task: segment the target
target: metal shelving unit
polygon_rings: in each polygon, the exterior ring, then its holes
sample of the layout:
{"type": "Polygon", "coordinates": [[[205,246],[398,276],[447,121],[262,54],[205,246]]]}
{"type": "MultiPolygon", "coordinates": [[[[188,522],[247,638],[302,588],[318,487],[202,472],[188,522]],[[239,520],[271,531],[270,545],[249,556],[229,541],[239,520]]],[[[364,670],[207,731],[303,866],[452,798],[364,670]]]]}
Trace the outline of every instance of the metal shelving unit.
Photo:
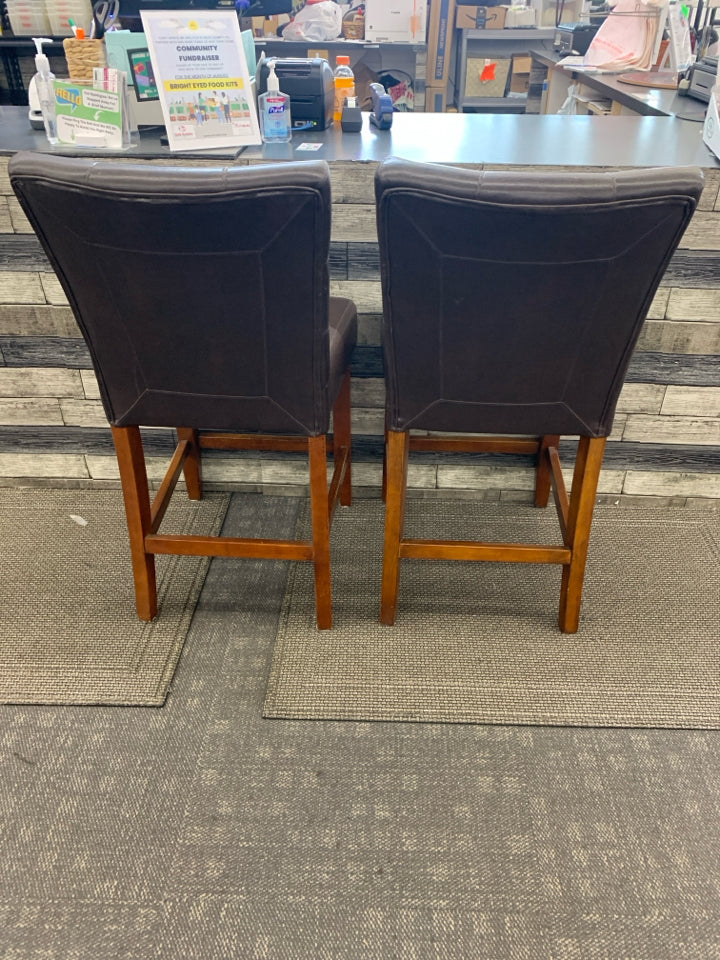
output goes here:
{"type": "MultiPolygon", "coordinates": [[[[33,58],[36,51],[34,43],[31,37],[15,36],[4,32],[0,38],[0,59],[2,63],[11,105],[27,105],[27,92],[22,70],[20,64],[20,58],[33,58]]],[[[51,56],[63,53],[62,41],[65,37],[52,37],[52,44],[45,44],[45,52],[51,56]]]]}
{"type": "Polygon", "coordinates": [[[522,113],[525,109],[525,97],[482,97],[466,95],[466,83],[468,59],[493,58],[511,58],[513,54],[529,53],[534,49],[552,49],[555,28],[519,28],[496,30],[457,30],[455,50],[455,104],[460,112],[466,109],[483,110],[490,112],[522,113]]]}

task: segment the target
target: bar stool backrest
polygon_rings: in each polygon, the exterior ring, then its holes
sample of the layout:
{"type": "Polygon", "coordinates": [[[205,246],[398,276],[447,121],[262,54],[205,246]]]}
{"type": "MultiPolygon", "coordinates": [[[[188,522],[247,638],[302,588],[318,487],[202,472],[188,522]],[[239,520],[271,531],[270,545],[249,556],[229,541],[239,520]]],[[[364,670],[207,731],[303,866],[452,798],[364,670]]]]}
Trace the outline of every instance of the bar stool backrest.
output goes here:
{"type": "Polygon", "coordinates": [[[133,164],[25,153],[14,156],[9,167],[12,184],[58,275],[91,352],[106,413],[112,425],[172,426],[179,423],[198,428],[317,434],[327,432],[329,419],[328,259],[330,235],[330,186],[328,165],[319,161],[226,168],[133,164]]]}
{"type": "Polygon", "coordinates": [[[391,159],[381,164],[375,177],[383,291],[388,426],[399,431],[413,428],[467,432],[608,435],[630,358],[657,287],[696,206],[704,181],[697,168],[674,168],[607,173],[484,172],[391,159]]]}

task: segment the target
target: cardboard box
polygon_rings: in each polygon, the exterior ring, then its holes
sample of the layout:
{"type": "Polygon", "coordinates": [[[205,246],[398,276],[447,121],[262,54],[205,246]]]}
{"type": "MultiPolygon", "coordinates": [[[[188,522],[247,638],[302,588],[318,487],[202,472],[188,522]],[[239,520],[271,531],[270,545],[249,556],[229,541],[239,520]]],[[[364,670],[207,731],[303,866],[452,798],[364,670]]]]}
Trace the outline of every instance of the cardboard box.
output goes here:
{"type": "Polygon", "coordinates": [[[466,64],[465,93],[466,98],[484,97],[493,98],[501,98],[505,96],[511,68],[511,58],[492,58],[468,57],[466,64]]]}
{"type": "Polygon", "coordinates": [[[504,25],[506,29],[515,28],[535,28],[537,24],[537,10],[533,7],[518,7],[506,6],[506,16],[504,25]]]}
{"type": "Polygon", "coordinates": [[[427,16],[427,0],[395,0],[390,4],[385,0],[365,0],[365,40],[374,42],[415,43],[424,43],[426,38],[427,16]]]}
{"type": "Polygon", "coordinates": [[[454,33],[455,0],[431,0],[427,43],[428,47],[427,56],[427,84],[434,87],[446,84],[449,76],[452,41],[454,33]]]}
{"type": "Polygon", "coordinates": [[[279,27],[289,22],[290,16],[281,14],[279,15],[273,15],[266,17],[253,17],[252,22],[254,35],[257,37],[277,37],[277,32],[279,27]]]}
{"type": "Polygon", "coordinates": [[[540,27],[555,27],[558,9],[560,13],[560,22],[564,23],[571,22],[576,22],[580,20],[582,8],[582,0],[560,0],[537,0],[536,7],[538,11],[537,24],[540,27]]]}
{"type": "Polygon", "coordinates": [[[459,5],[457,9],[455,24],[457,29],[504,29],[507,11],[507,6],[498,6],[492,7],[459,5]]]}
{"type": "Polygon", "coordinates": [[[444,113],[447,109],[447,84],[440,84],[442,85],[426,86],[425,91],[425,113],[444,113]]]}
{"type": "Polygon", "coordinates": [[[529,81],[532,63],[532,59],[529,55],[517,54],[512,56],[512,69],[510,87],[510,91],[514,93],[527,93],[529,88],[529,81]]]}

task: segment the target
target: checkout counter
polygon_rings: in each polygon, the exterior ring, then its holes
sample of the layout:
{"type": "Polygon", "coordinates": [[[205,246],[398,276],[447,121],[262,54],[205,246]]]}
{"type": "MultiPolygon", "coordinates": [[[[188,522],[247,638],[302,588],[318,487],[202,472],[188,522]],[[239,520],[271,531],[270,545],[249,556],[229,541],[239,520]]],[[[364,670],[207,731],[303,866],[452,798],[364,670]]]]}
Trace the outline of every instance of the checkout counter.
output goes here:
{"type": "Polygon", "coordinates": [[[531,51],[533,70],[530,78],[534,88],[530,97],[529,108],[539,113],[556,114],[567,97],[570,85],[577,83],[580,87],[579,112],[597,115],[624,116],[673,116],[693,122],[702,123],[704,119],[707,103],[689,96],[681,96],[676,90],[630,84],[621,80],[618,75],[595,73],[557,65],[566,55],[562,53],[553,54],[547,51],[531,51]],[[546,95],[541,99],[543,81],[547,81],[546,95]]]}
{"type": "MultiPolygon", "coordinates": [[[[637,167],[687,164],[720,169],[720,163],[703,143],[701,126],[670,116],[622,117],[619,123],[613,118],[598,118],[554,116],[530,116],[499,114],[442,114],[394,113],[392,127],[385,131],[369,123],[369,114],[364,113],[362,131],[344,134],[337,125],[294,133],[292,142],[216,150],[196,150],[186,153],[170,152],[158,128],[143,129],[128,151],[97,153],[110,160],[123,158],[204,163],[221,159],[231,162],[250,163],[310,159],[323,159],[333,163],[357,164],[376,163],[391,155],[410,160],[482,166],[637,167]]],[[[74,151],[71,146],[51,147],[42,132],[29,128],[26,107],[0,107],[0,157],[24,149],[88,156],[88,148],[74,151]]]]}
{"type": "MultiPolygon", "coordinates": [[[[333,197],[330,272],[332,293],[354,299],[359,312],[359,343],[353,359],[354,478],[358,491],[379,492],[381,473],[384,393],[381,339],[382,305],[373,188],[376,163],[391,155],[419,161],[460,164],[478,168],[536,168],[565,172],[590,167],[597,169],[696,164],[705,170],[706,184],[701,203],[651,307],[621,398],[601,480],[601,496],[637,494],[677,498],[720,497],[720,262],[720,163],[703,143],[701,125],[669,116],[526,116],[491,114],[407,114],[396,114],[388,131],[369,125],[366,113],[360,133],[344,133],[336,127],[294,134],[292,142],[172,156],[156,130],[143,135],[120,157],[157,163],[247,164],[320,158],[330,163],[333,197]]],[[[63,293],[13,195],[6,174],[7,157],[20,149],[52,150],[42,133],[29,129],[26,107],[1,107],[0,116],[0,334],[0,474],[6,484],[20,481],[83,483],[116,481],[116,462],[89,360],[63,293]]],[[[418,493],[493,496],[500,488],[521,494],[532,485],[524,466],[507,462],[459,465],[433,454],[411,467],[410,487],[418,493]]],[[[253,477],[273,478],[280,488],[296,489],[306,482],[306,461],[289,456],[281,462],[263,458],[209,464],[207,477],[225,486],[253,489],[253,477]]],[[[162,445],[151,438],[150,465],[164,463],[162,445]]]]}

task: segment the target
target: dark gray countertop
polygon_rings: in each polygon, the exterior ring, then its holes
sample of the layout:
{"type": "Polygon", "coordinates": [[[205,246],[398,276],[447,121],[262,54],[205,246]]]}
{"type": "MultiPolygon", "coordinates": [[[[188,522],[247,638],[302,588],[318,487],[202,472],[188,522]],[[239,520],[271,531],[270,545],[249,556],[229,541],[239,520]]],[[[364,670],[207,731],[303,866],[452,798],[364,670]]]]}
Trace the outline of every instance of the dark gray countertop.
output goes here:
{"type": "Polygon", "coordinates": [[[553,52],[534,50],[531,53],[532,58],[548,68],[562,69],[564,73],[595,89],[597,92],[647,116],[675,116],[701,123],[704,119],[707,104],[690,97],[678,95],[677,90],[646,87],[625,83],[620,78],[623,74],[607,74],[589,73],[579,69],[567,68],[557,68],[557,64],[564,56],[553,52]]]}
{"type": "Polygon", "coordinates": [[[674,90],[646,87],[626,83],[621,80],[621,75],[591,74],[578,71],[574,73],[584,83],[632,109],[641,110],[649,115],[654,113],[686,119],[702,124],[706,112],[707,104],[691,97],[681,96],[674,90]]]}
{"type": "MultiPolygon", "coordinates": [[[[702,125],[670,117],[616,117],[479,114],[395,114],[391,130],[382,131],[370,126],[367,113],[361,133],[344,135],[339,129],[296,134],[291,143],[248,147],[239,156],[244,160],[283,160],[322,159],[332,161],[377,162],[391,155],[417,161],[501,165],[601,166],[628,167],[691,165],[714,168],[720,163],[702,141],[702,125]],[[321,144],[316,151],[297,150],[303,142],[321,144]]],[[[42,132],[30,130],[25,107],[0,107],[0,154],[8,155],[23,149],[70,153],[64,147],[59,151],[48,144],[42,132]]],[[[232,161],[237,156],[234,151],[195,151],[190,154],[174,154],[160,144],[158,132],[142,135],[139,144],[125,152],[101,154],[154,159],[171,157],[232,161]]]]}

